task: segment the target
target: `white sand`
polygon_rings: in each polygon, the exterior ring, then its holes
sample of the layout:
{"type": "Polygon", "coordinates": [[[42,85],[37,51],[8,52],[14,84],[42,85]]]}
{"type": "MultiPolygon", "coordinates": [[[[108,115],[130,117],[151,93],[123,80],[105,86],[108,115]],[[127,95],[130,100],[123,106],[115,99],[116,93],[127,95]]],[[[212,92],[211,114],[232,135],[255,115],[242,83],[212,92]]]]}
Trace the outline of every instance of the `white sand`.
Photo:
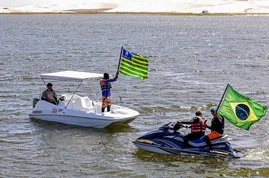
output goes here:
{"type": "Polygon", "coordinates": [[[211,13],[269,13],[269,0],[24,0],[23,2],[20,0],[0,0],[0,13],[60,13],[88,11],[116,12],[158,12],[162,13],[166,12],[171,13],[171,12],[180,13],[200,13],[204,11],[211,13]]]}

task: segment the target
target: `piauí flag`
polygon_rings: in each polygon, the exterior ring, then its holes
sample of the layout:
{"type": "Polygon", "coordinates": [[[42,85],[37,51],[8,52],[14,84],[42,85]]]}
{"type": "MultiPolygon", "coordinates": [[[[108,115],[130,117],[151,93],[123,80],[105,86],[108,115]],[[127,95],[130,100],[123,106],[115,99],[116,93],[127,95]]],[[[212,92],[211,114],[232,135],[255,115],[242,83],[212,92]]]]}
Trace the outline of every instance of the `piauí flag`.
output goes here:
{"type": "Polygon", "coordinates": [[[129,51],[125,49],[122,49],[121,59],[122,59],[120,66],[120,73],[130,76],[137,76],[141,78],[143,80],[147,78],[148,78],[148,57],[136,54],[129,51]]]}
{"type": "Polygon", "coordinates": [[[250,126],[256,122],[258,121],[265,115],[268,108],[258,103],[244,95],[240,93],[234,89],[228,83],[226,92],[223,99],[220,104],[218,111],[218,113],[229,121],[236,126],[244,129],[249,130],[250,126]]]}

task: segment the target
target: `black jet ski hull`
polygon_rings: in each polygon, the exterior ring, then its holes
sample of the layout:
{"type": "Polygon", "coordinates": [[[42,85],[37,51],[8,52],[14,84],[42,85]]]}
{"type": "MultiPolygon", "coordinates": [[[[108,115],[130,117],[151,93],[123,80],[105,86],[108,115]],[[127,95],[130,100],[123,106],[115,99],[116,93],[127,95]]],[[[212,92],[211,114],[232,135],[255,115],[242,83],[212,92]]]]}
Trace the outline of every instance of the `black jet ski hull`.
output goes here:
{"type": "Polygon", "coordinates": [[[172,148],[155,145],[156,144],[143,143],[145,140],[142,143],[141,140],[137,140],[133,142],[135,146],[139,148],[140,149],[151,152],[162,154],[193,154],[197,155],[214,156],[220,156],[236,158],[240,158],[244,156],[244,153],[240,151],[234,149],[232,152],[230,151],[216,149],[210,150],[207,148],[172,148]]]}
{"type": "Polygon", "coordinates": [[[180,132],[168,130],[165,125],[158,129],[159,130],[154,130],[144,135],[133,141],[134,145],[143,150],[163,154],[191,154],[213,156],[222,156],[226,157],[239,158],[245,155],[244,153],[238,150],[232,148],[230,144],[227,140],[227,136],[222,137],[218,139],[211,141],[213,147],[212,147],[211,151],[205,142],[203,137],[197,140],[189,141],[189,147],[185,148],[184,149],[183,136],[180,132]]]}

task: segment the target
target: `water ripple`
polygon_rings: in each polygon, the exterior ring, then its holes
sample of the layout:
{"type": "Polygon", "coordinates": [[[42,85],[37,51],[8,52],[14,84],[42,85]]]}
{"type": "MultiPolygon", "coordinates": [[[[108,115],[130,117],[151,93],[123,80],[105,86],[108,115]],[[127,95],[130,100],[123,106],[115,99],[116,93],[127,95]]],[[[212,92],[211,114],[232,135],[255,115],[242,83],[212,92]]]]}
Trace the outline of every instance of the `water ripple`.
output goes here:
{"type": "MultiPolygon", "coordinates": [[[[181,175],[188,177],[263,177],[269,176],[268,161],[268,116],[264,117],[247,131],[235,127],[226,120],[224,133],[229,135],[230,141],[233,146],[246,152],[246,156],[240,160],[219,159],[195,156],[154,154],[137,149],[131,142],[140,136],[168,122],[192,118],[197,109],[201,110],[206,118],[211,121],[210,107],[217,106],[225,88],[228,83],[243,93],[265,105],[269,105],[269,83],[265,81],[269,74],[268,19],[264,17],[222,16],[207,16],[203,17],[193,16],[127,15],[59,15],[4,15],[0,17],[1,26],[0,30],[1,36],[0,67],[1,72],[0,83],[0,159],[4,163],[0,165],[0,177],[60,177],[177,177],[181,175]],[[149,79],[142,81],[137,78],[128,77],[120,74],[118,82],[112,84],[113,102],[139,111],[141,115],[128,126],[114,127],[103,129],[82,128],[54,123],[31,120],[27,117],[32,108],[32,98],[39,96],[46,86],[39,79],[39,74],[64,70],[73,70],[102,73],[107,72],[115,75],[121,46],[139,54],[149,56],[149,79]]],[[[84,84],[78,92],[84,95],[89,95],[96,99],[100,96],[98,80],[93,80],[84,84]],[[94,89],[98,94],[91,93],[94,89]]],[[[54,89],[59,93],[69,92],[77,87],[75,83],[53,81],[54,89]]],[[[190,131],[186,129],[181,132],[187,133],[190,131]]]]}

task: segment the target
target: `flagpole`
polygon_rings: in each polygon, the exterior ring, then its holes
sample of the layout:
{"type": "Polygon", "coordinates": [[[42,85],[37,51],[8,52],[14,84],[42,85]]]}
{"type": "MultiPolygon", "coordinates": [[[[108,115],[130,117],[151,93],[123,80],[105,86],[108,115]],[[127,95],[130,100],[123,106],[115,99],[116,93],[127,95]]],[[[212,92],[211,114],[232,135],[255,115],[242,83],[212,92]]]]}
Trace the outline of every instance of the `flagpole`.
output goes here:
{"type": "Polygon", "coordinates": [[[221,99],[217,108],[217,112],[219,108],[225,95],[228,88],[229,84],[227,84],[226,88],[223,94],[221,99]]]}
{"type": "Polygon", "coordinates": [[[121,47],[121,50],[119,59],[117,73],[118,73],[120,68],[121,58],[122,60],[122,55],[123,47],[121,47]]]}

